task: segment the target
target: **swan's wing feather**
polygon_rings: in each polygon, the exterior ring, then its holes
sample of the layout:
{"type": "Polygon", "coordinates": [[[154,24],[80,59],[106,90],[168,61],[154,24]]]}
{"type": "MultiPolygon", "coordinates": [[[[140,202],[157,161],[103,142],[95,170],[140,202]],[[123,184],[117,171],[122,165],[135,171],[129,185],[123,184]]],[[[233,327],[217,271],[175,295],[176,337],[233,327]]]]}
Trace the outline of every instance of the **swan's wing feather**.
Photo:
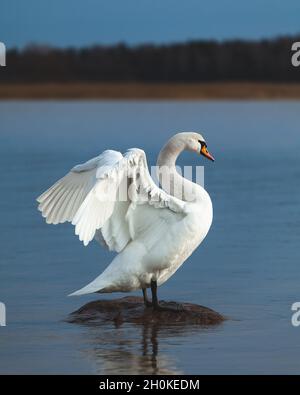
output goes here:
{"type": "Polygon", "coordinates": [[[156,235],[159,234],[158,229],[162,229],[162,224],[169,224],[174,220],[179,220],[175,214],[185,215],[185,203],[167,194],[155,184],[149,173],[146,158],[144,151],[135,148],[129,150],[123,155],[116,151],[109,150],[83,164],[77,165],[64,177],[58,181],[38,198],[39,208],[48,223],[56,224],[68,221],[75,225],[75,232],[86,246],[94,238],[111,250],[119,252],[123,250],[128,243],[136,238],[138,234],[149,234],[148,240],[152,239],[149,233],[151,228],[153,237],[155,230],[150,223],[156,224],[156,235]],[[120,200],[120,191],[124,192],[124,188],[126,193],[125,199],[120,200]],[[138,212],[142,222],[137,217],[138,212]],[[136,209],[141,205],[141,210],[136,209]],[[159,209],[166,209],[166,212],[159,209]]]}
{"type": "MultiPolygon", "coordinates": [[[[120,251],[127,245],[129,241],[135,239],[137,232],[134,211],[137,206],[144,205],[151,206],[155,209],[167,209],[174,213],[185,214],[185,203],[167,194],[155,184],[150,175],[148,170],[145,153],[139,149],[132,149],[127,151],[122,159],[117,162],[105,172],[99,166],[97,172],[97,181],[93,187],[89,192],[73,218],[72,223],[75,227],[75,232],[86,246],[94,237],[111,250],[120,251]],[[120,201],[119,191],[124,181],[126,184],[126,201],[120,201]]],[[[152,214],[157,210],[153,210],[152,214]]]]}
{"type": "Polygon", "coordinates": [[[132,202],[127,212],[126,219],[128,223],[131,239],[135,240],[137,237],[150,252],[153,247],[170,229],[170,227],[185,217],[186,213],[186,206],[185,202],[170,195],[156,185],[149,172],[145,153],[139,149],[138,155],[138,159],[136,158],[137,154],[136,150],[129,150],[126,155],[130,158],[135,157],[134,161],[137,167],[137,171],[132,176],[133,178],[131,187],[133,190],[132,202]]]}
{"type": "Polygon", "coordinates": [[[123,250],[131,239],[127,219],[126,221],[126,216],[130,203],[129,201],[123,202],[118,202],[118,200],[115,204],[114,210],[111,216],[105,223],[102,228],[96,231],[95,238],[100,244],[106,246],[109,250],[119,252],[123,250]]]}
{"type": "Polygon", "coordinates": [[[132,170],[130,176],[132,179],[132,183],[130,189],[130,199],[135,204],[148,204],[153,206],[156,208],[167,208],[174,212],[179,212],[184,213],[186,206],[185,202],[167,193],[156,185],[149,172],[145,152],[139,149],[131,149],[126,152],[125,157],[132,166],[132,170]]]}
{"type": "Polygon", "coordinates": [[[62,223],[67,221],[71,222],[76,214],[76,213],[97,181],[98,177],[102,177],[111,167],[123,157],[121,153],[109,150],[102,153],[102,154],[84,163],[73,167],[69,173],[58,181],[41,195],[36,199],[39,203],[38,209],[42,212],[43,217],[45,217],[47,223],[57,224],[62,223]]]}

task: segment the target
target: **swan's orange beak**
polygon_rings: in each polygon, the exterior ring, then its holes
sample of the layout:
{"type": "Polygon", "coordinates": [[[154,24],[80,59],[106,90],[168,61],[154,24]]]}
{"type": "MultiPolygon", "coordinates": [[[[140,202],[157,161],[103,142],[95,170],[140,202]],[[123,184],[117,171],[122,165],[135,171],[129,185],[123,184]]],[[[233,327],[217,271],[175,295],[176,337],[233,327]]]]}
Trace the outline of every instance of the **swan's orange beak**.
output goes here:
{"type": "Polygon", "coordinates": [[[212,161],[215,161],[214,157],[208,152],[206,145],[203,145],[200,151],[200,155],[201,154],[207,158],[212,161]]]}

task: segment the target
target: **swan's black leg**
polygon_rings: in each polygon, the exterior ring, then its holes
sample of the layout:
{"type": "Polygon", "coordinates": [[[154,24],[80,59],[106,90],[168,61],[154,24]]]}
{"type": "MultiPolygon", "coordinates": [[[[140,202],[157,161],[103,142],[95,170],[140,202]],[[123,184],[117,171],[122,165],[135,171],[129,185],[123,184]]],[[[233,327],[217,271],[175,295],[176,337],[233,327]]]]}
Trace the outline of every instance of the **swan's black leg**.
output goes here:
{"type": "Polygon", "coordinates": [[[157,282],[155,280],[151,280],[151,284],[152,300],[152,304],[155,309],[156,309],[160,308],[157,295],[157,282]]]}
{"type": "Polygon", "coordinates": [[[182,304],[174,302],[165,302],[163,301],[159,302],[158,300],[157,293],[157,282],[151,279],[152,302],[153,309],[160,310],[179,312],[184,310],[184,308],[182,304]]]}
{"type": "Polygon", "coordinates": [[[143,288],[142,290],[143,292],[143,296],[145,307],[151,307],[152,305],[151,301],[149,301],[147,294],[147,288],[143,288]]]}

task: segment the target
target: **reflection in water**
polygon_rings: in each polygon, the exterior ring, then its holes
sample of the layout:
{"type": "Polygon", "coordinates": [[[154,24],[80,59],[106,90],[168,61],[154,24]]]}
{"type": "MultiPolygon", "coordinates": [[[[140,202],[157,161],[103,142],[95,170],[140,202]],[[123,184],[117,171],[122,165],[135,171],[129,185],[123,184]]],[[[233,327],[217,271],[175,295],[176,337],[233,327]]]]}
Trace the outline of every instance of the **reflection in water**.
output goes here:
{"type": "Polygon", "coordinates": [[[174,313],[169,310],[159,311],[144,308],[143,298],[132,296],[110,300],[96,300],[88,303],[69,315],[68,322],[82,325],[85,329],[84,334],[84,342],[87,346],[87,353],[98,374],[149,374],[153,375],[162,374],[180,374],[181,372],[178,368],[179,362],[175,356],[181,354],[177,348],[181,346],[184,340],[194,338],[197,342],[197,337],[209,328],[213,328],[224,321],[224,317],[212,310],[205,307],[189,303],[184,304],[185,309],[174,313]]]}
{"type": "MultiPolygon", "coordinates": [[[[176,360],[159,348],[160,340],[173,339],[187,334],[187,331],[192,332],[191,328],[184,326],[173,326],[163,327],[159,325],[139,325],[127,324],[117,327],[110,325],[100,325],[96,327],[95,323],[85,324],[88,328],[89,344],[91,348],[87,351],[89,357],[95,365],[96,374],[106,375],[111,374],[148,374],[153,375],[168,374],[170,375],[183,373],[176,367],[176,360]]],[[[164,348],[167,343],[163,340],[164,348]]]]}

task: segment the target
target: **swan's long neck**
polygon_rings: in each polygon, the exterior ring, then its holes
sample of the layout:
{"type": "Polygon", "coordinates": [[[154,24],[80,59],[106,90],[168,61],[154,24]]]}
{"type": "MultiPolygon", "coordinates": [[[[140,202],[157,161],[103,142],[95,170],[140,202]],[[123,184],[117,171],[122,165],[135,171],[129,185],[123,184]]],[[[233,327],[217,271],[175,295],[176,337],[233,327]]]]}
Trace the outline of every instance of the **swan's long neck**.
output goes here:
{"type": "Polygon", "coordinates": [[[175,169],[176,169],[176,161],[178,157],[185,149],[185,145],[183,141],[175,136],[169,140],[161,150],[158,157],[157,161],[157,165],[158,167],[167,166],[171,167],[175,169]]]}
{"type": "Polygon", "coordinates": [[[187,192],[192,190],[191,188],[198,190],[198,187],[202,188],[196,184],[186,179],[179,174],[176,167],[176,161],[178,157],[186,148],[185,141],[175,136],[170,139],[162,149],[159,154],[157,162],[158,171],[158,175],[161,186],[166,192],[182,200],[188,200],[190,201],[194,199],[187,198],[187,192]]]}

